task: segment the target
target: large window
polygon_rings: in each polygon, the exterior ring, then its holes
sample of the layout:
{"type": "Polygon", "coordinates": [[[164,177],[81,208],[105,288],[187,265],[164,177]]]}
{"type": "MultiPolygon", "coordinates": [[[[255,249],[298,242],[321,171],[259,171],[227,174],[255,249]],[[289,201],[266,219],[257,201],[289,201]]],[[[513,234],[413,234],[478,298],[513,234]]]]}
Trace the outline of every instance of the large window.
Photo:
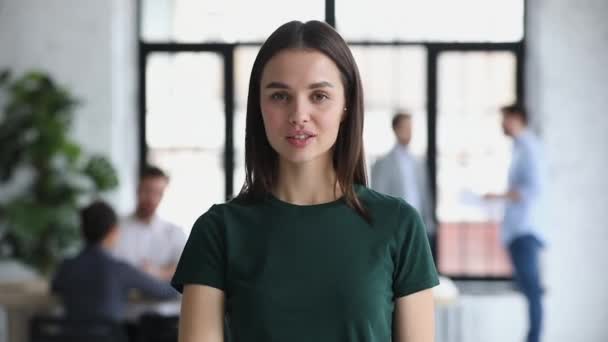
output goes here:
{"type": "Polygon", "coordinates": [[[410,112],[413,117],[413,135],[411,145],[413,153],[420,157],[426,155],[427,148],[426,75],[426,49],[421,46],[402,46],[398,47],[378,46],[353,46],[352,51],[360,71],[365,95],[365,111],[364,144],[368,169],[377,158],[387,153],[395,144],[391,123],[392,118],[396,110],[404,110],[410,112]]]}
{"type": "Polygon", "coordinates": [[[166,170],[171,175],[171,181],[159,210],[162,215],[188,229],[200,214],[201,208],[209,207],[224,196],[224,171],[222,163],[223,159],[225,117],[224,113],[222,60],[220,56],[212,53],[151,53],[147,60],[146,70],[147,78],[146,109],[146,140],[148,148],[148,161],[166,170]]]}
{"type": "Polygon", "coordinates": [[[229,42],[260,41],[266,38],[278,25],[291,20],[324,20],[324,0],[293,1],[288,3],[281,0],[267,0],[245,1],[229,0],[213,1],[191,0],[141,0],[141,38],[148,42],[165,42],[169,41],[180,42],[229,42]]]}
{"type": "Polygon", "coordinates": [[[395,40],[406,41],[450,42],[513,42],[521,40],[523,36],[524,0],[377,0],[373,1],[363,0],[336,0],[336,23],[338,28],[348,40],[391,41],[395,40]]]}
{"type": "Polygon", "coordinates": [[[436,261],[440,272],[456,278],[499,279],[510,276],[510,266],[499,240],[501,208],[485,205],[479,199],[480,193],[504,190],[511,145],[499,129],[499,106],[522,99],[522,56],[524,32],[524,0],[404,1],[385,0],[373,1],[329,0],[285,3],[277,0],[248,1],[140,0],[140,47],[142,143],[142,161],[158,164],[170,173],[172,180],[161,209],[162,214],[189,230],[195,218],[212,204],[222,202],[237,194],[244,182],[244,150],[245,116],[250,73],[256,53],[266,37],[279,25],[290,20],[324,20],[334,25],[350,44],[362,76],[366,111],[364,141],[368,167],[395,144],[390,121],[396,110],[408,110],[413,116],[412,152],[427,161],[438,224],[436,261]]]}
{"type": "Polygon", "coordinates": [[[485,276],[508,276],[511,270],[499,241],[500,208],[480,200],[483,194],[489,192],[505,192],[510,155],[509,140],[501,133],[499,108],[504,104],[513,102],[516,98],[516,56],[510,52],[474,52],[450,51],[438,55],[437,138],[437,216],[439,223],[439,267],[441,272],[450,275],[485,276]]]}

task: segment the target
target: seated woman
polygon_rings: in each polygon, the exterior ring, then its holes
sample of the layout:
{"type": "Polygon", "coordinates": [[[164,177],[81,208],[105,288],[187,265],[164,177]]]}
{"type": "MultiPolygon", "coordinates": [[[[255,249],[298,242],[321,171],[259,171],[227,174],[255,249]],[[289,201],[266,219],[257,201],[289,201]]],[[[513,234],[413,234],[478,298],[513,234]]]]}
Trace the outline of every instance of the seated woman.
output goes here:
{"type": "Polygon", "coordinates": [[[118,260],[111,256],[109,252],[117,240],[119,232],[117,228],[117,217],[113,209],[106,203],[98,201],[83,209],[81,213],[82,232],[86,245],[76,257],[64,261],[60,266],[52,282],[52,292],[56,293],[62,300],[68,318],[87,319],[107,319],[115,321],[123,321],[129,292],[134,289],[139,290],[144,296],[159,300],[176,298],[178,294],[169,284],[156,279],[124,262],[118,260]]]}

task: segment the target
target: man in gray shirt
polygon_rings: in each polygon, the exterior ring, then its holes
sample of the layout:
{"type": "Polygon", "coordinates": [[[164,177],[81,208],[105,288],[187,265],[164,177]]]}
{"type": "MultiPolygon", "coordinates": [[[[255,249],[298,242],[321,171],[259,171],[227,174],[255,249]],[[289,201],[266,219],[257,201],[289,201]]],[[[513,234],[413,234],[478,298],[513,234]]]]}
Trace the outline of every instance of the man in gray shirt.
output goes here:
{"type": "Polygon", "coordinates": [[[425,159],[415,157],[410,150],[410,144],[412,137],[412,115],[406,112],[400,111],[392,118],[392,126],[396,140],[396,144],[390,152],[380,158],[373,164],[371,172],[371,188],[379,192],[403,199],[417,210],[423,219],[433,254],[435,255],[435,225],[430,184],[425,159]]]}

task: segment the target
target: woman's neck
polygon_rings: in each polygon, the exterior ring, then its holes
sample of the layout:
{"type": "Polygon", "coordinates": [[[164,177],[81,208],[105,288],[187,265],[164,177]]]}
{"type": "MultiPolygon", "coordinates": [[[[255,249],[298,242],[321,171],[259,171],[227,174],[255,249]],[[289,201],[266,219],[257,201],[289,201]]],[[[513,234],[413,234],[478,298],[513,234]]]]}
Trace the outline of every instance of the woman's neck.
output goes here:
{"type": "Polygon", "coordinates": [[[343,196],[342,193],[336,181],[336,174],[331,161],[324,163],[319,163],[314,161],[298,164],[283,161],[279,161],[279,174],[273,194],[279,199],[286,202],[299,205],[309,205],[325,203],[334,201],[343,196]]]}

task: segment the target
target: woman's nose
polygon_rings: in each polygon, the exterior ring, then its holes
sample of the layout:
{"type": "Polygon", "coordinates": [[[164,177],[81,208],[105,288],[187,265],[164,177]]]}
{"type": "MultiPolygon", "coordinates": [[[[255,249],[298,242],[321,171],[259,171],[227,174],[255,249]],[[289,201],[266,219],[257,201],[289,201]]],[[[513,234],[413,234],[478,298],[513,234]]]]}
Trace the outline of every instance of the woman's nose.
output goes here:
{"type": "Polygon", "coordinates": [[[292,107],[290,110],[289,122],[294,125],[300,125],[304,124],[308,122],[310,118],[310,114],[309,113],[310,109],[305,100],[294,100],[292,107]]]}

